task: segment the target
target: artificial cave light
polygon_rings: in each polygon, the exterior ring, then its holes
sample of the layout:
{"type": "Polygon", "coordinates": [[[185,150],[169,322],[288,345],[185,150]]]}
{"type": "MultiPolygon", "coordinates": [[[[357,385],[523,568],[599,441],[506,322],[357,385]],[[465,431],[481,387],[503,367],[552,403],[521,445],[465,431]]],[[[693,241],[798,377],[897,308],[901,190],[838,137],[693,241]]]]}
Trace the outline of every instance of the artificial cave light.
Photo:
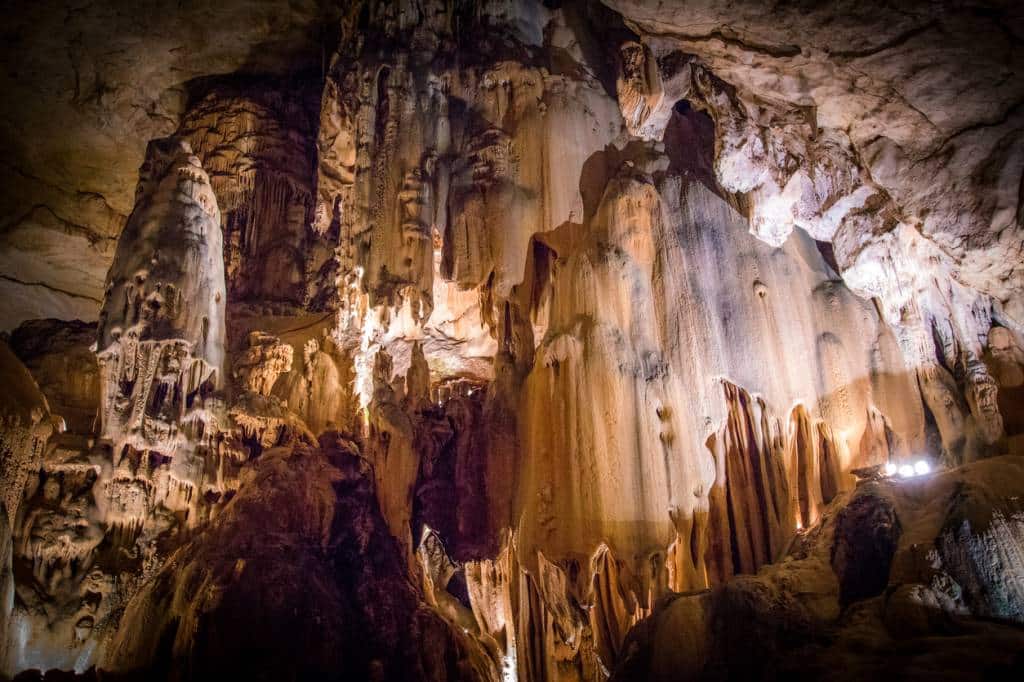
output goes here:
{"type": "Polygon", "coordinates": [[[910,478],[925,475],[931,472],[931,466],[926,459],[920,459],[912,463],[908,463],[900,465],[894,462],[889,462],[885,464],[884,469],[885,475],[891,477],[898,475],[902,478],[910,478]]]}

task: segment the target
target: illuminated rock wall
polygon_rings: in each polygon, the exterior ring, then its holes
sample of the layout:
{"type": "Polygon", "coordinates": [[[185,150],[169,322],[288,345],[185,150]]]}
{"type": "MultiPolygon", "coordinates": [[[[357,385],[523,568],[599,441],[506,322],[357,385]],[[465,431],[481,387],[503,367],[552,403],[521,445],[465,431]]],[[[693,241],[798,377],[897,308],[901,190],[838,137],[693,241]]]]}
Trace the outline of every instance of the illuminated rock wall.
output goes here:
{"type": "MultiPolygon", "coordinates": [[[[1012,199],[1004,187],[1018,166],[1015,142],[988,160],[994,187],[944,170],[948,196],[923,189],[925,170],[904,169],[906,103],[883,105],[872,129],[838,114],[853,87],[883,92],[874,80],[847,82],[861,53],[829,55],[785,45],[759,49],[762,19],[736,7],[752,28],[686,35],[686,10],[638,2],[576,3],[402,1],[323,10],[317,58],[286,76],[215,70],[189,81],[172,137],[152,140],[111,264],[91,350],[89,324],[34,320],[14,331],[4,371],[20,388],[5,415],[2,467],[7,523],[0,534],[0,597],[12,593],[4,672],[50,667],[184,678],[268,666],[281,674],[393,679],[604,680],[614,673],[699,675],[706,661],[727,667],[736,643],[714,628],[751,620],[773,656],[772,599],[786,600],[785,618],[833,629],[840,609],[872,599],[902,575],[924,603],[962,591],[950,614],[1020,619],[1020,591],[987,568],[995,554],[1018,576],[1019,510],[1000,497],[981,495],[937,530],[930,508],[883,474],[885,464],[922,460],[938,468],[1021,450],[1024,379],[1012,199]],[[895,544],[919,535],[925,555],[865,550],[876,526],[895,544]],[[876,508],[864,485],[889,501],[876,508]],[[952,218],[964,206],[963,231],[952,218]]],[[[1019,116],[1011,109],[1004,120],[963,133],[991,152],[991,127],[1009,135],[1019,116]]],[[[974,461],[964,481],[988,491],[996,470],[974,461]]],[[[944,157],[953,166],[971,155],[957,143],[944,157]]],[[[689,11],[714,23],[726,21],[699,3],[689,11]]]]}

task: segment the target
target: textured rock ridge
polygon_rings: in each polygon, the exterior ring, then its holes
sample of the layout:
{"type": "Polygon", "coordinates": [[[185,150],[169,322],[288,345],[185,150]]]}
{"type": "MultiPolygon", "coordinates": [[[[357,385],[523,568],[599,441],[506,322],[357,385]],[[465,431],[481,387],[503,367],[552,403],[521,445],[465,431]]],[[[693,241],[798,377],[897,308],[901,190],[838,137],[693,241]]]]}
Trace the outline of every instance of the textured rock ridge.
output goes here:
{"type": "Polygon", "coordinates": [[[785,675],[845,680],[872,674],[896,674],[907,679],[928,679],[936,675],[967,680],[1019,673],[1020,618],[1012,614],[1011,580],[984,597],[978,587],[993,570],[1017,570],[1007,558],[1019,548],[1019,457],[994,458],[916,480],[867,482],[837,498],[826,510],[819,523],[800,534],[782,560],[751,575],[736,578],[711,591],[673,596],[660,602],[652,615],[628,636],[623,659],[612,680],[760,679],[785,675]],[[977,620],[970,616],[1001,612],[1003,620],[977,620]],[[955,544],[957,557],[947,554],[955,544]],[[964,520],[969,515],[979,527],[964,520]]]}

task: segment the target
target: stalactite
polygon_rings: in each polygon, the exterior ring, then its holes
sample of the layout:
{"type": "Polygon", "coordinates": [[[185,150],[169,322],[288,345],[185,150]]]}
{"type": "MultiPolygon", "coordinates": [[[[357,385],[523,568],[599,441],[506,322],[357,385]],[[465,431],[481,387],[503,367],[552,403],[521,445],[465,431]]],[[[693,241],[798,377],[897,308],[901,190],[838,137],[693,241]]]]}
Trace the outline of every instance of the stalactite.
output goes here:
{"type": "Polygon", "coordinates": [[[817,451],[817,436],[807,409],[802,404],[794,407],[790,414],[787,432],[787,469],[789,473],[794,509],[801,528],[808,528],[817,520],[821,506],[821,476],[817,451]]]}
{"type": "Polygon", "coordinates": [[[786,470],[782,457],[782,441],[777,420],[767,413],[767,407],[762,400],[751,397],[744,389],[723,381],[724,397],[728,406],[727,419],[721,430],[710,442],[722,479],[716,479],[715,487],[720,490],[711,497],[712,507],[723,506],[712,511],[714,530],[720,538],[711,545],[722,551],[729,549],[730,559],[715,557],[716,575],[723,578],[729,570],[734,573],[753,573],[761,566],[774,560],[784,548],[793,529],[786,470]]]}
{"type": "Polygon", "coordinates": [[[367,456],[372,464],[377,484],[377,491],[382,511],[392,533],[400,542],[407,560],[411,562],[414,550],[411,524],[413,495],[418,469],[418,462],[413,440],[414,433],[413,424],[409,416],[399,405],[391,385],[393,361],[385,350],[379,350],[374,357],[373,374],[373,397],[368,409],[370,415],[367,456]]]}
{"type": "Polygon", "coordinates": [[[620,582],[620,569],[608,546],[601,545],[591,559],[590,572],[591,576],[592,602],[591,607],[588,611],[591,630],[597,655],[607,668],[611,669],[619,658],[621,646],[627,632],[645,613],[638,606],[630,595],[623,592],[620,582]]]}

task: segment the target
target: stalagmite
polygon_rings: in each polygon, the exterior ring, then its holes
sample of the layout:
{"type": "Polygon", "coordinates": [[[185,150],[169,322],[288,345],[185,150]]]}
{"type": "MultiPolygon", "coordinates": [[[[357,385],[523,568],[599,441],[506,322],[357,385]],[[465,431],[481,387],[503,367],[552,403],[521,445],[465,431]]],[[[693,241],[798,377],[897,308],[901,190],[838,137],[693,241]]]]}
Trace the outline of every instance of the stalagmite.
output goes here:
{"type": "Polygon", "coordinates": [[[175,138],[151,142],[138,180],[136,206],[125,227],[108,278],[98,331],[97,353],[101,370],[101,436],[112,441],[117,449],[126,444],[138,450],[159,449],[171,454],[180,444],[189,447],[184,427],[198,428],[209,419],[205,404],[223,383],[225,343],[225,293],[221,234],[217,203],[205,171],[187,143],[175,138]]]}
{"type": "Polygon", "coordinates": [[[394,537],[397,538],[410,561],[414,550],[411,525],[412,500],[418,465],[413,439],[413,424],[408,414],[402,410],[391,384],[393,367],[391,359],[386,351],[380,350],[375,356],[373,378],[373,398],[369,406],[371,418],[369,433],[369,457],[373,467],[382,512],[394,537]]]}

